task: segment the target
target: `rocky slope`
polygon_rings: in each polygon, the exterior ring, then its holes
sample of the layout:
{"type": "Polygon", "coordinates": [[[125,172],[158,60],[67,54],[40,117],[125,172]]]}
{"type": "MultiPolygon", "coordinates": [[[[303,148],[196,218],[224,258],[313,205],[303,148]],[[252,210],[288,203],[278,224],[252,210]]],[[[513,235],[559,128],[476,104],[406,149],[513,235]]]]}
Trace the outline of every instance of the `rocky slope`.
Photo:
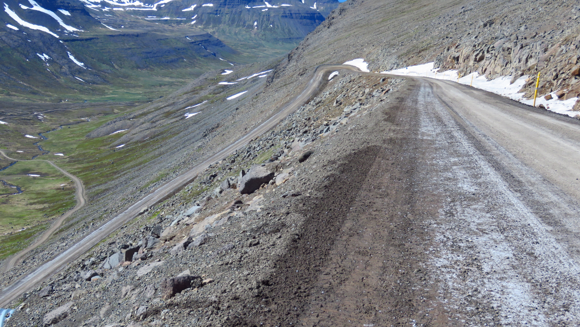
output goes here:
{"type": "MultiPolygon", "coordinates": [[[[378,121],[372,118],[372,108],[390,99],[401,86],[398,80],[356,77],[341,73],[320,95],[270,133],[258,139],[232,157],[216,164],[181,192],[136,220],[60,274],[23,298],[20,308],[10,324],[23,326],[45,322],[64,326],[80,324],[102,326],[114,324],[135,325],[241,325],[273,312],[282,316],[292,308],[292,300],[273,308],[267,300],[280,295],[271,292],[270,285],[291,284],[280,294],[302,296],[301,283],[310,285],[309,276],[298,273],[288,281],[272,279],[274,267],[292,256],[293,242],[310,242],[317,237],[302,235],[302,225],[325,215],[321,208],[333,209],[335,204],[322,195],[329,189],[341,190],[340,172],[345,161],[365,169],[365,153],[355,150],[377,141],[359,129],[378,121]],[[256,164],[263,164],[275,177],[250,195],[239,194],[240,171],[249,169],[256,164]]],[[[576,78],[573,73],[576,24],[573,4],[566,2],[555,6],[553,1],[504,2],[472,1],[365,1],[345,2],[279,63],[264,82],[252,89],[251,96],[234,105],[214,108],[229,108],[228,114],[204,126],[208,139],[168,154],[164,161],[168,165],[178,162],[172,176],[264,120],[275,110],[302,90],[316,66],[363,57],[369,62],[371,70],[385,70],[432,61],[444,69],[459,69],[463,72],[478,71],[491,77],[535,73],[537,68],[547,77],[541,89],[573,89],[576,78]],[[567,20],[567,25],[534,19],[541,10],[567,20]],[[196,147],[201,150],[198,157],[185,152],[196,147]],[[524,27],[517,19],[528,16],[524,27]]],[[[90,207],[111,214],[138,197],[138,184],[124,193],[130,196],[127,202],[99,203],[112,209],[90,207]]],[[[82,226],[57,238],[62,242],[87,232],[89,226],[82,226]]],[[[50,255],[38,253],[31,261],[35,265],[50,255]]],[[[25,270],[19,270],[4,278],[6,284],[25,270]]],[[[58,242],[48,246],[47,254],[58,251],[58,242]]],[[[176,108],[186,104],[176,101],[176,108]]],[[[154,171],[154,165],[143,172],[154,171]]]]}

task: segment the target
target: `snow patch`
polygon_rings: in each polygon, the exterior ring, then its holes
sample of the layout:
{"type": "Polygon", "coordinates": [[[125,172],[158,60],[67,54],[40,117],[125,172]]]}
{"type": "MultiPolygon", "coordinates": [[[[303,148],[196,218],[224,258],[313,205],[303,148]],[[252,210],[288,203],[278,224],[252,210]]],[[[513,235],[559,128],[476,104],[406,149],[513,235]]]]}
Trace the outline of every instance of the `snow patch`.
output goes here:
{"type": "Polygon", "coordinates": [[[67,53],[69,57],[74,63],[83,68],[86,69],[85,64],[79,61],[73,56],[71,52],[67,51],[67,53]]]}
{"type": "Polygon", "coordinates": [[[30,177],[40,177],[40,175],[36,174],[26,174],[30,177]]]}
{"type": "Polygon", "coordinates": [[[28,0],[29,2],[32,6],[33,7],[28,9],[33,10],[41,12],[50,16],[58,22],[60,26],[61,26],[70,32],[79,32],[83,30],[81,30],[69,25],[65,24],[63,20],[55,13],[40,6],[36,1],[32,0],[28,0]]]}
{"type": "Polygon", "coordinates": [[[206,3],[208,4],[203,4],[202,7],[211,7],[215,6],[211,3],[206,3]]]}
{"type": "Polygon", "coordinates": [[[196,112],[192,113],[185,113],[184,115],[186,120],[187,119],[188,119],[200,113],[201,112],[196,112]]]}
{"type": "Polygon", "coordinates": [[[241,96],[245,94],[248,91],[245,91],[238,93],[227,98],[227,100],[232,100],[241,96]]]}
{"type": "Polygon", "coordinates": [[[19,29],[17,27],[10,24],[6,24],[7,27],[14,30],[18,31],[19,29]]]}
{"type": "Polygon", "coordinates": [[[118,130],[108,135],[113,135],[127,131],[126,129],[121,129],[123,130],[118,130]]]}
{"type": "Polygon", "coordinates": [[[28,138],[34,139],[38,139],[39,138],[31,135],[26,134],[25,137],[28,138]]]}
{"type": "Polygon", "coordinates": [[[84,80],[79,77],[77,77],[75,76],[74,78],[82,82],[86,82],[84,80]]]}
{"type": "Polygon", "coordinates": [[[289,4],[281,4],[281,7],[290,7],[293,5],[289,4]]]}
{"type": "Polygon", "coordinates": [[[46,62],[47,60],[52,59],[51,57],[43,53],[43,54],[36,53],[42,60],[46,62]]]}
{"type": "Polygon", "coordinates": [[[184,9],[181,11],[185,12],[189,11],[193,11],[197,5],[198,4],[195,4],[190,7],[184,9]]]}
{"type": "Polygon", "coordinates": [[[226,70],[228,69],[224,70],[224,72],[220,75],[228,75],[234,72],[232,71],[234,70],[226,70]]]}
{"type": "Polygon", "coordinates": [[[259,76],[264,75],[264,77],[273,70],[270,70],[272,69],[265,71],[254,74],[246,77],[242,77],[242,78],[235,80],[237,81],[248,80],[259,76]]]}
{"type": "Polygon", "coordinates": [[[4,3],[5,12],[14,20],[19,24],[30,29],[37,30],[47,33],[57,38],[59,38],[60,37],[56,34],[52,32],[47,28],[43,26],[29,23],[23,20],[13,11],[9,8],[8,4],[4,3]]]}
{"type": "Polygon", "coordinates": [[[24,153],[24,151],[20,150],[15,151],[18,153],[24,153]]]}
{"type": "Polygon", "coordinates": [[[329,81],[333,79],[335,77],[339,75],[339,72],[337,71],[335,71],[331,73],[328,78],[329,81]]]}
{"type": "Polygon", "coordinates": [[[238,83],[235,82],[219,82],[218,85],[234,85],[238,83]]]}
{"type": "MultiPolygon", "coordinates": [[[[454,81],[466,85],[471,85],[475,88],[483,90],[503,96],[528,105],[533,105],[533,99],[528,99],[524,98],[524,93],[520,91],[524,85],[528,76],[522,76],[513,83],[511,83],[512,76],[505,76],[499,77],[493,80],[489,80],[484,76],[477,73],[473,73],[460,78],[457,71],[451,70],[439,73],[439,69],[434,69],[434,62],[424,64],[407,67],[395,70],[383,72],[381,73],[394,75],[427,77],[442,80],[454,81]]],[[[546,100],[543,95],[538,97],[536,101],[536,106],[543,105],[547,110],[564,115],[575,117],[580,113],[572,110],[579,98],[577,97],[562,101],[557,99],[555,92],[550,94],[552,95],[553,100],[546,100]]]]}
{"type": "Polygon", "coordinates": [[[71,16],[70,12],[66,10],[62,9],[58,9],[58,11],[67,16],[71,16]]]}
{"type": "Polygon", "coordinates": [[[125,146],[125,144],[121,144],[121,145],[115,147],[117,148],[121,148],[125,146]]]}
{"type": "Polygon", "coordinates": [[[368,68],[368,64],[363,58],[359,58],[349,61],[345,62],[344,65],[348,65],[353,66],[358,68],[363,72],[370,72],[368,68]]]}
{"type": "Polygon", "coordinates": [[[118,29],[115,29],[103,23],[101,23],[102,25],[111,30],[115,30],[115,31],[118,29]]]}
{"type": "Polygon", "coordinates": [[[62,153],[54,153],[55,156],[64,156],[64,154],[62,153]]]}
{"type": "Polygon", "coordinates": [[[317,4],[316,1],[312,7],[310,7],[310,9],[317,10],[317,4]]]}
{"type": "Polygon", "coordinates": [[[6,125],[9,123],[0,120],[0,125],[6,125]]]}

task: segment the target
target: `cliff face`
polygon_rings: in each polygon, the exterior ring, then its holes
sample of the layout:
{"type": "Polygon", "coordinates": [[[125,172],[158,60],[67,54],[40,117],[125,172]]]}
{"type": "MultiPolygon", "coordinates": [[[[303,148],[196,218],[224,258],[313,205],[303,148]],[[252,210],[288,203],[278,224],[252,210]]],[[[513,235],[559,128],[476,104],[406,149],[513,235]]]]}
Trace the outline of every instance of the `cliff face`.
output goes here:
{"type": "Polygon", "coordinates": [[[547,1],[528,1],[520,4],[496,4],[500,12],[488,12],[487,16],[478,14],[485,11],[475,6],[466,7],[461,14],[467,17],[477,15],[479,19],[470,31],[459,36],[442,51],[436,60],[436,66],[445,69],[458,69],[462,75],[477,72],[492,79],[502,76],[513,76],[513,80],[525,75],[531,76],[524,87],[527,97],[532,96],[536,81],[535,77],[539,71],[542,76],[540,80],[539,95],[558,91],[562,99],[577,97],[580,93],[580,71],[578,51],[580,47],[580,31],[578,27],[579,7],[572,3],[566,2],[548,5],[547,1]]]}

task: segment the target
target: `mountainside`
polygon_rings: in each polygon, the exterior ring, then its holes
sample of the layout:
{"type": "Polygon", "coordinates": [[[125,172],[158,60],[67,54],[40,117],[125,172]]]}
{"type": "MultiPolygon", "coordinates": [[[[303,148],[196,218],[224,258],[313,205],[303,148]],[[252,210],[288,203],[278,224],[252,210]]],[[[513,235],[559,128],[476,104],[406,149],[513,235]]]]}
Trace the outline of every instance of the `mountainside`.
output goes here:
{"type": "MultiPolygon", "coordinates": [[[[208,70],[228,67],[236,63],[248,63],[256,60],[272,58],[287,51],[325,19],[318,10],[294,0],[286,4],[273,5],[257,2],[216,1],[215,3],[195,5],[193,1],[124,2],[27,0],[23,1],[10,0],[5,2],[0,14],[4,27],[0,32],[1,49],[0,78],[2,82],[1,92],[6,99],[18,100],[20,96],[34,100],[57,102],[71,100],[106,101],[112,99],[117,101],[151,99],[208,70]],[[156,83],[167,87],[159,90],[152,89],[156,83]]],[[[322,6],[331,9],[336,6],[336,1],[322,6]]]]}
{"type": "MultiPolygon", "coordinates": [[[[534,245],[553,239],[527,239],[525,223],[514,228],[506,219],[528,215],[519,207],[505,214],[497,189],[514,187],[510,202],[534,191],[506,170],[496,173],[508,181],[492,187],[480,183],[483,174],[496,169],[497,162],[474,165],[479,152],[494,152],[479,143],[457,152],[458,162],[431,151],[471,140],[479,131],[459,140],[446,138],[463,132],[467,124],[436,132],[428,123],[435,106],[405,100],[430,89],[416,81],[382,75],[362,75],[346,69],[327,68],[313,94],[298,109],[262,135],[256,136],[224,159],[209,164],[197,177],[153,206],[144,208],[139,216],[51,278],[12,303],[19,308],[8,326],[49,325],[203,326],[378,325],[515,325],[522,323],[577,325],[574,280],[545,268],[559,259],[548,258],[539,269],[532,264],[543,255],[534,245]],[[521,239],[520,248],[478,248],[479,244],[496,244],[497,239],[521,239]],[[470,226],[470,215],[479,209],[485,219],[470,226]],[[441,165],[437,180],[429,185],[429,174],[441,165]],[[522,295],[537,291],[543,293],[531,301],[522,295]],[[413,111],[421,104],[427,108],[421,117],[413,111]],[[527,268],[539,270],[528,275],[516,274],[527,268]],[[486,233],[494,227],[500,234],[486,233]]],[[[1,279],[3,287],[58,253],[141,199],[263,124],[303,92],[325,67],[362,57],[372,73],[431,62],[442,71],[455,68],[463,75],[476,71],[490,78],[530,76],[522,91],[531,96],[537,72],[541,72],[540,95],[561,90],[561,99],[578,96],[580,30],[576,3],[546,0],[516,1],[446,0],[441,1],[349,0],[330,13],[323,22],[281,60],[244,67],[224,65],[227,70],[212,71],[170,95],[103,123],[71,129],[88,138],[62,161],[91,182],[91,203],[72,219],[48,243],[25,258],[26,262],[6,273],[1,279]],[[84,162],[75,156],[93,146],[103,150],[84,162]],[[117,169],[118,176],[110,180],[109,171],[117,169]]],[[[136,2],[84,0],[87,12],[100,23],[119,30],[177,21],[205,29],[218,38],[203,42],[209,54],[227,60],[246,53],[223,40],[237,36],[242,44],[253,34],[272,43],[307,30],[290,25],[268,34],[267,27],[296,14],[306,27],[320,17],[316,12],[296,10],[301,4],[228,1],[221,5],[184,1],[136,2]]],[[[551,197],[536,206],[539,217],[551,215],[551,197]]],[[[557,220],[541,228],[564,230],[557,220]]],[[[63,141],[67,130],[57,130],[52,138],[63,141]]],[[[57,151],[61,145],[49,140],[50,150],[57,151]]],[[[453,115],[442,123],[452,126],[453,115]]],[[[129,35],[119,36],[124,44],[129,35]]],[[[62,43],[72,48],[77,42],[62,43]]],[[[571,218],[578,212],[569,208],[571,218]]]]}

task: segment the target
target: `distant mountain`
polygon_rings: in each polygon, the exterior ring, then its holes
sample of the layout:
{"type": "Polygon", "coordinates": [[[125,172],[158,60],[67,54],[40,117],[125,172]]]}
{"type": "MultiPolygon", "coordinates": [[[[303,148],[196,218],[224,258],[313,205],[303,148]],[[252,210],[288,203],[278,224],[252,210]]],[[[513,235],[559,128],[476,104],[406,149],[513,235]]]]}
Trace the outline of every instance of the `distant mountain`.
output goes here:
{"type": "Polygon", "coordinates": [[[283,54],[294,46],[323,21],[325,16],[338,5],[338,1],[279,0],[273,3],[242,0],[159,0],[155,1],[109,0],[5,0],[0,15],[3,25],[0,30],[0,98],[61,101],[72,100],[140,100],[164,94],[168,90],[161,88],[157,93],[146,91],[154,85],[172,88],[210,69],[230,67],[235,64],[267,59],[283,54]]]}

